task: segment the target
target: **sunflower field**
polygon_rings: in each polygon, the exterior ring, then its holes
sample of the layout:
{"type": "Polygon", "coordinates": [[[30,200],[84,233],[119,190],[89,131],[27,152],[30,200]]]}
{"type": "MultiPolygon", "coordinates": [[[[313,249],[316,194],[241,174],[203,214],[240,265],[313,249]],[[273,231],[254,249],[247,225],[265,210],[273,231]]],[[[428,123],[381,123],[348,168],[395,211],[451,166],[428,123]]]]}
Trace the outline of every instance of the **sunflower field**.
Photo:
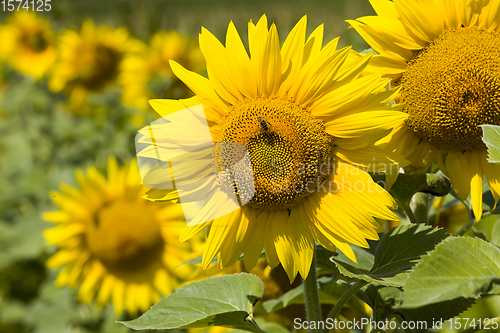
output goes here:
{"type": "Polygon", "coordinates": [[[155,330],[180,333],[261,332],[274,333],[299,332],[500,332],[500,149],[500,0],[314,0],[308,1],[98,0],[1,0],[0,10],[0,333],[120,333],[155,330]]]}

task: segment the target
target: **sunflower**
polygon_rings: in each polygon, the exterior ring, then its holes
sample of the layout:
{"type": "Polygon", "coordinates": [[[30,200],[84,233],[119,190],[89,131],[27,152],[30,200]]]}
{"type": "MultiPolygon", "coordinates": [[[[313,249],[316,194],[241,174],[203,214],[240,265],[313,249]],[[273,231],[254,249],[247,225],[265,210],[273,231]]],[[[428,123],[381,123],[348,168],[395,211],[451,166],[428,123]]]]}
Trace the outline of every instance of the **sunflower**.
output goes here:
{"type": "Polygon", "coordinates": [[[124,309],[133,316],[138,310],[147,311],[151,305],[160,300],[160,294],[167,295],[194,272],[189,265],[177,266],[184,262],[192,249],[193,243],[178,244],[178,238],[185,225],[184,215],[181,206],[166,202],[160,205],[146,201],[142,197],[146,189],[141,183],[136,161],[119,168],[115,159],[109,158],[106,178],[93,167],[89,168],[86,175],[80,172],[76,174],[80,189],[65,185],[61,186],[62,192],[52,192],[51,197],[61,210],[56,212],[49,212],[42,214],[44,219],[56,224],[56,227],[46,230],[45,236],[49,243],[56,245],[60,249],[46,263],[49,268],[64,267],[55,281],[58,286],[80,287],[78,295],[82,302],[89,303],[96,297],[98,306],[102,306],[111,300],[118,315],[124,309]]]}
{"type": "Polygon", "coordinates": [[[482,216],[482,182],[484,175],[497,203],[500,196],[500,165],[488,163],[486,147],[482,141],[482,131],[479,125],[486,124],[500,125],[500,1],[496,0],[429,0],[425,1],[405,0],[370,0],[378,16],[359,17],[356,21],[348,21],[379,55],[374,56],[370,71],[393,78],[393,84],[401,87],[400,101],[405,103],[404,111],[410,116],[398,125],[388,138],[389,148],[406,152],[414,169],[425,169],[436,160],[442,170],[450,179],[457,197],[464,201],[471,193],[471,205],[477,221],[482,216]]]}
{"type": "MultiPolygon", "coordinates": [[[[264,246],[268,263],[272,268],[281,263],[292,282],[299,271],[303,278],[307,277],[313,256],[315,241],[334,252],[336,247],[354,261],[355,256],[348,243],[368,247],[367,239],[379,239],[376,231],[379,226],[374,218],[397,219],[390,209],[397,207],[392,197],[373,181],[365,171],[379,171],[391,163],[403,163],[398,155],[389,153],[374,143],[389,133],[394,124],[406,118],[399,105],[387,105],[398,91],[385,89],[390,81],[377,75],[360,76],[372,55],[363,55],[357,60],[346,62],[351,48],[336,49],[338,38],[323,46],[323,25],[319,26],[306,40],[306,17],[302,18],[293,29],[281,48],[275,24],[268,28],[267,16],[262,16],[257,24],[249,23],[249,57],[233,23],[228,24],[225,47],[205,28],[200,35],[200,46],[206,61],[209,79],[186,69],[174,61],[169,62],[173,71],[196,95],[186,100],[152,100],[151,105],[162,117],[181,109],[202,104],[211,134],[219,152],[219,159],[215,160],[205,151],[185,155],[201,158],[174,172],[175,184],[200,184],[201,198],[196,195],[197,188],[189,193],[172,192],[162,198],[157,189],[150,195],[151,200],[169,199],[173,196],[183,194],[196,200],[206,199],[203,207],[179,240],[185,241],[208,227],[209,233],[203,256],[203,267],[207,267],[216,255],[221,268],[230,266],[244,253],[244,265],[249,270],[254,268],[264,246]],[[238,198],[233,201],[226,199],[236,190],[229,181],[233,175],[218,171],[226,168],[226,164],[237,165],[241,151],[228,151],[222,155],[222,147],[233,145],[246,149],[254,178],[244,178],[237,191],[238,198]],[[213,218],[225,210],[231,213],[213,218]],[[215,164],[218,173],[209,173],[215,164]],[[205,178],[193,180],[193,175],[205,178]],[[246,189],[253,187],[254,193],[246,189]]],[[[184,139],[188,152],[198,136],[179,127],[184,123],[174,121],[163,124],[166,133],[176,133],[176,147],[182,148],[184,139]]],[[[173,147],[166,138],[154,136],[157,146],[173,147]]],[[[154,145],[138,153],[146,157],[155,157],[154,145]]]]}
{"type": "Polygon", "coordinates": [[[57,53],[56,37],[50,26],[49,22],[39,17],[32,12],[28,12],[20,11],[9,17],[6,25],[1,28],[0,33],[0,38],[2,41],[2,46],[0,49],[0,58],[6,59],[13,68],[21,73],[30,75],[37,79],[42,78],[54,63],[57,53]]]}
{"type": "Polygon", "coordinates": [[[104,26],[97,28],[91,20],[85,20],[82,25],[80,33],[72,30],[66,30],[60,38],[60,54],[49,82],[50,89],[55,92],[66,91],[70,96],[70,106],[75,113],[84,113],[80,109],[89,93],[102,91],[107,86],[116,82],[120,71],[120,65],[127,52],[136,52],[138,48],[138,42],[130,38],[125,28],[112,29],[104,26]]]}
{"type": "Polygon", "coordinates": [[[160,31],[153,35],[148,46],[143,45],[141,53],[127,56],[123,61],[122,70],[120,77],[120,81],[123,86],[123,92],[122,99],[125,104],[137,107],[144,110],[148,108],[148,100],[154,98],[163,98],[170,97],[183,98],[188,97],[184,88],[173,73],[168,62],[172,59],[186,67],[191,68],[196,72],[202,72],[205,68],[203,57],[199,48],[193,39],[181,35],[175,31],[160,31]]]}

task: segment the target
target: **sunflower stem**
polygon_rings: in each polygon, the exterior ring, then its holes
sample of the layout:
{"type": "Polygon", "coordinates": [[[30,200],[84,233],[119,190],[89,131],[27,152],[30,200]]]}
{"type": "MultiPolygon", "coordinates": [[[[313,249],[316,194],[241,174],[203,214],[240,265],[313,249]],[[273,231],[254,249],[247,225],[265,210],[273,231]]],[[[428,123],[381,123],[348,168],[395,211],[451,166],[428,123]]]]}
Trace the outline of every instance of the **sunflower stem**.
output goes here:
{"type": "Polygon", "coordinates": [[[429,195],[427,193],[417,192],[413,197],[411,201],[413,208],[414,215],[416,219],[417,223],[427,223],[429,199],[429,195]]]}
{"type": "MultiPolygon", "coordinates": [[[[329,314],[327,318],[331,318],[331,319],[335,320],[338,315],[346,302],[361,288],[365,285],[369,283],[363,280],[359,279],[358,279],[354,285],[348,290],[346,291],[335,305],[334,307],[329,314]]],[[[329,330],[325,329],[320,333],[325,333],[329,330]]]]}
{"type": "Polygon", "coordinates": [[[466,233],[471,229],[475,222],[475,217],[472,217],[456,234],[456,236],[462,236],[466,233]]]}
{"type": "Polygon", "coordinates": [[[399,205],[403,208],[405,212],[411,223],[416,224],[418,223],[416,218],[409,204],[406,203],[401,200],[398,200],[399,205]]]}
{"type": "MultiPolygon", "coordinates": [[[[304,292],[304,298],[306,310],[306,316],[310,326],[312,321],[318,323],[322,320],[321,307],[319,299],[319,294],[317,277],[316,270],[316,255],[314,253],[310,271],[308,275],[303,282],[304,292]]],[[[309,333],[318,333],[321,331],[318,329],[309,329],[309,333]]]]}

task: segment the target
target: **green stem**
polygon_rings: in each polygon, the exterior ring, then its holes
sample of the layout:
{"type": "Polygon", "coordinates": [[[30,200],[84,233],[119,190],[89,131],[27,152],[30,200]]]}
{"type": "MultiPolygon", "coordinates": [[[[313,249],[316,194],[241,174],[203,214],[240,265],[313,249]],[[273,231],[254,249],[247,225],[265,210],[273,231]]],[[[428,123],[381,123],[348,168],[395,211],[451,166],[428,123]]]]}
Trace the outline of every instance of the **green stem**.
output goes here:
{"type": "MultiPolygon", "coordinates": [[[[335,320],[338,315],[346,302],[361,288],[365,285],[369,283],[365,281],[358,279],[354,285],[342,295],[342,296],[331,311],[327,317],[335,320]]],[[[327,331],[326,329],[322,331],[322,333],[326,333],[327,331]]]]}
{"type": "Polygon", "coordinates": [[[409,204],[401,200],[397,200],[400,206],[403,208],[411,223],[416,224],[418,223],[416,218],[409,204]]]}
{"type": "Polygon", "coordinates": [[[456,236],[462,236],[468,231],[471,229],[475,222],[475,218],[473,216],[467,223],[467,224],[462,227],[457,233],[456,236]]]}
{"type": "Polygon", "coordinates": [[[428,208],[429,200],[429,195],[426,193],[418,192],[412,197],[413,210],[416,220],[419,223],[427,223],[428,208]]]}
{"type": "MultiPolygon", "coordinates": [[[[322,320],[321,307],[319,300],[318,282],[316,272],[316,256],[314,253],[311,268],[307,277],[303,282],[304,292],[304,298],[306,310],[307,321],[309,322],[309,326],[311,326],[311,322],[315,322],[318,323],[322,320]]],[[[318,329],[309,329],[309,333],[318,333],[321,331],[318,329]]]]}

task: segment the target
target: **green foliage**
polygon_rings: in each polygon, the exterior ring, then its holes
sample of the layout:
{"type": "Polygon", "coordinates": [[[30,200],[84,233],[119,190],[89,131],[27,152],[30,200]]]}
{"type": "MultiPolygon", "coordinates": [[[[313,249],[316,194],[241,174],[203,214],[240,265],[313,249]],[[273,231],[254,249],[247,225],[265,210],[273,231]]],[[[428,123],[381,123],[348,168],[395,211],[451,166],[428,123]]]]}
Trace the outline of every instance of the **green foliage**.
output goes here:
{"type": "Polygon", "coordinates": [[[410,275],[405,286],[405,300],[402,307],[407,308],[415,308],[435,303],[453,300],[461,297],[470,298],[477,298],[484,294],[500,294],[500,249],[489,243],[477,238],[459,237],[450,237],[437,246],[435,250],[426,255],[410,275]]]}
{"type": "Polygon", "coordinates": [[[211,326],[218,326],[239,329],[251,332],[263,332],[257,325],[252,316],[254,304],[262,297],[264,287],[260,279],[253,275],[244,273],[222,276],[189,284],[180,288],[174,293],[163,299],[140,317],[134,320],[122,323],[133,329],[165,329],[188,328],[197,328],[211,326]]]}
{"type": "Polygon", "coordinates": [[[500,247],[500,221],[496,221],[491,231],[491,243],[497,246],[498,247],[500,247]]]}
{"type": "Polygon", "coordinates": [[[488,161],[492,163],[500,163],[500,126],[492,125],[480,125],[483,130],[483,136],[482,138],[488,149],[488,154],[489,156],[488,161]]]}
{"type": "Polygon", "coordinates": [[[373,267],[365,274],[349,263],[334,257],[330,258],[334,261],[341,274],[351,278],[358,278],[376,285],[382,285],[400,287],[404,286],[405,282],[408,277],[408,272],[416,263],[420,257],[432,249],[441,241],[448,236],[444,230],[424,225],[414,225],[410,224],[397,227],[385,234],[378,245],[375,253],[373,267]]]}

